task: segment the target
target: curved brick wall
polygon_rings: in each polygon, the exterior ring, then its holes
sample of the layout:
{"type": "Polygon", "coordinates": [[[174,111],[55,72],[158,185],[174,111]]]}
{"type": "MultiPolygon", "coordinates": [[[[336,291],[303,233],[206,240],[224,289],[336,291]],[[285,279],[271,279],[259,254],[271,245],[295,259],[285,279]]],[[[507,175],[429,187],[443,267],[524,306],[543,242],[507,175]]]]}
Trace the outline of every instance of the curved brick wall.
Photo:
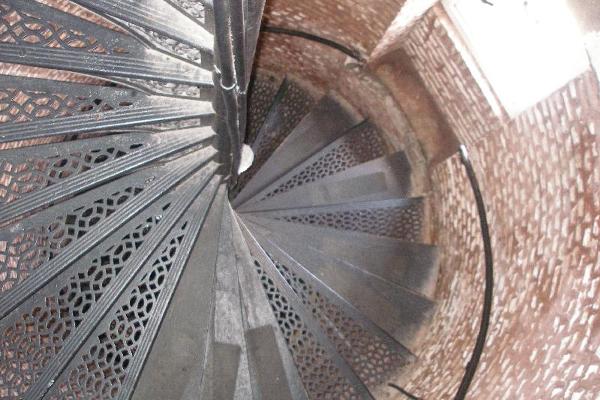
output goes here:
{"type": "MultiPolygon", "coordinates": [[[[452,39],[454,33],[441,9],[433,9],[406,37],[406,49],[460,141],[468,145],[482,186],[491,228],[496,269],[494,308],[486,350],[469,396],[474,399],[597,399],[600,392],[597,288],[600,283],[600,264],[598,260],[598,239],[600,232],[600,194],[599,144],[597,133],[599,98],[598,83],[594,72],[586,73],[513,120],[495,115],[465,62],[459,42],[452,39]]],[[[467,337],[472,344],[476,333],[475,324],[465,328],[464,323],[472,313],[472,307],[463,308],[462,299],[476,293],[455,291],[455,281],[445,282],[446,277],[474,268],[479,275],[483,268],[482,259],[473,258],[471,251],[481,247],[478,230],[470,228],[472,221],[463,214],[449,219],[444,214],[450,209],[461,210],[474,200],[468,191],[452,189],[456,182],[464,183],[463,173],[454,159],[436,166],[433,177],[439,216],[440,243],[444,248],[443,273],[439,283],[438,298],[445,309],[456,314],[451,320],[436,319],[433,333],[424,344],[420,366],[399,381],[427,398],[451,398],[462,372],[455,364],[464,365],[472,345],[460,352],[452,349],[467,337]],[[465,257],[452,261],[452,253],[461,248],[466,250],[465,257]],[[456,337],[456,342],[440,338],[444,336],[456,337]],[[448,243],[446,238],[459,238],[448,243]]]]}
{"type": "Polygon", "coordinates": [[[280,27],[292,28],[319,35],[358,50],[362,53],[368,55],[374,49],[405,1],[405,0],[316,0],[309,1],[287,0],[268,0],[266,5],[265,20],[268,24],[280,27]]]}
{"type": "MultiPolygon", "coordinates": [[[[477,399],[597,399],[600,392],[599,368],[600,360],[598,329],[598,287],[600,283],[600,265],[598,261],[598,242],[600,231],[600,174],[598,168],[599,143],[595,131],[598,120],[594,115],[600,104],[594,75],[587,73],[520,117],[472,143],[470,149],[483,191],[492,233],[496,279],[493,314],[486,350],[468,398],[477,399]]],[[[456,391],[478,330],[483,280],[482,243],[472,195],[459,161],[454,157],[435,168],[432,178],[442,254],[442,267],[437,296],[440,307],[428,336],[423,341],[419,361],[396,382],[424,398],[450,399],[456,391]]]]}
{"type": "Polygon", "coordinates": [[[422,193],[428,189],[426,161],[419,144],[415,139],[410,125],[404,113],[395,100],[393,94],[377,76],[361,66],[357,61],[336,50],[319,43],[285,35],[268,33],[263,32],[257,53],[256,68],[280,76],[288,75],[308,84],[320,95],[332,91],[342,98],[364,118],[368,118],[388,135],[388,144],[397,150],[404,150],[407,154],[414,171],[415,193],[422,193]]]}
{"type": "MultiPolygon", "coordinates": [[[[419,82],[432,98],[443,121],[458,141],[468,146],[483,192],[492,234],[496,278],[493,314],[486,349],[468,397],[472,399],[597,399],[600,395],[600,330],[599,307],[600,263],[598,259],[600,228],[600,141],[597,134],[600,104],[597,76],[590,70],[515,119],[509,119],[481,88],[481,76],[441,7],[435,6],[407,27],[380,28],[394,19],[383,12],[381,19],[364,3],[365,13],[378,28],[376,36],[367,28],[364,41],[358,40],[356,23],[347,34],[331,33],[331,29],[350,26],[335,21],[355,18],[356,9],[344,17],[344,9],[323,8],[319,1],[296,2],[273,0],[269,9],[269,23],[304,30],[372,50],[379,40],[388,60],[381,60],[377,70],[385,71],[385,79],[378,79],[377,71],[348,72],[348,60],[301,39],[273,37],[266,40],[258,66],[293,73],[327,89],[335,82],[343,82],[341,94],[368,114],[383,102],[370,99],[362,106],[363,98],[387,92],[395,97],[405,75],[394,76],[393,51],[400,51],[411,60],[419,82]],[[321,12],[319,17],[309,14],[295,20],[292,13],[312,8],[321,12]],[[375,81],[382,91],[370,92],[366,88],[375,81]],[[330,30],[323,28],[329,16],[335,14],[330,30]],[[356,84],[348,76],[370,76],[356,84]],[[379,36],[386,30],[393,31],[394,39],[379,36]]],[[[429,161],[424,170],[428,172],[436,231],[434,238],[441,251],[441,269],[436,295],[439,307],[429,329],[420,339],[420,361],[401,373],[395,383],[424,399],[452,399],[460,382],[478,332],[483,288],[483,248],[475,204],[464,170],[457,156],[441,159],[426,152],[414,158],[429,161]]],[[[442,139],[408,124],[402,136],[392,130],[391,141],[406,138],[413,148],[431,148],[425,142],[442,139]]],[[[386,114],[376,113],[382,126],[393,126],[392,112],[386,114]]],[[[388,107],[397,107],[400,115],[420,108],[400,107],[401,102],[388,101],[388,107]]],[[[406,399],[391,387],[386,394],[388,398],[406,399]]]]}

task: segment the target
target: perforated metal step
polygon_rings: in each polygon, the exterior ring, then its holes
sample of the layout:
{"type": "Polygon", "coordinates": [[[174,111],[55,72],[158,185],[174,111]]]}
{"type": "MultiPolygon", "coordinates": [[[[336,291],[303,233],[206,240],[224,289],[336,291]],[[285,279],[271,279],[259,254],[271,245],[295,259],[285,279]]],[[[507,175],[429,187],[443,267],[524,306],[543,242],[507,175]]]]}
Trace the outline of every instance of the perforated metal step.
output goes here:
{"type": "Polygon", "coordinates": [[[390,377],[413,360],[412,338],[434,309],[430,288],[437,271],[435,247],[420,243],[424,223],[423,198],[411,198],[410,166],[402,153],[392,154],[378,128],[345,109],[332,93],[317,101],[295,81],[257,78],[251,98],[248,141],[257,155],[255,165],[238,180],[230,174],[242,133],[243,117],[232,125],[231,114],[245,105],[244,95],[231,99],[221,80],[251,65],[262,1],[249,1],[247,14],[231,7],[227,22],[245,29],[247,42],[241,49],[215,17],[225,3],[182,1],[0,0],[0,61],[14,64],[0,75],[0,399],[281,399],[373,398],[390,377]],[[230,57],[229,70],[214,65],[230,57]]]}

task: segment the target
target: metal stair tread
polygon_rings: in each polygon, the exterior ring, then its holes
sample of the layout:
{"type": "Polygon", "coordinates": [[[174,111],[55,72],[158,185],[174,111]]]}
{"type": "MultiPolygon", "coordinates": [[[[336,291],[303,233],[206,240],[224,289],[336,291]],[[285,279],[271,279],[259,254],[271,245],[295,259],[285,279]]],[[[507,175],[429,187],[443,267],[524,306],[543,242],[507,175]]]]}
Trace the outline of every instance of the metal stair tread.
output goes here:
{"type": "Polygon", "coordinates": [[[285,209],[310,207],[369,201],[376,201],[404,197],[410,194],[410,167],[403,152],[399,152],[392,155],[378,158],[355,166],[343,171],[306,184],[299,185],[290,190],[265,199],[247,202],[238,208],[238,212],[267,211],[285,209]]]}

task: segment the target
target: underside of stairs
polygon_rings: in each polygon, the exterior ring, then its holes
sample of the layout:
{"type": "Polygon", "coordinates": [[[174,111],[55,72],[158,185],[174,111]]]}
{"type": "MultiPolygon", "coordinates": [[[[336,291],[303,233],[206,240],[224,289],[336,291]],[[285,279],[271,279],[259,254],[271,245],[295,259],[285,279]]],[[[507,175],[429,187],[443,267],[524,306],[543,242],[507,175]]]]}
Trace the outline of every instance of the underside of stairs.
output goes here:
{"type": "MultiPolygon", "coordinates": [[[[0,62],[14,64],[0,79],[0,399],[378,399],[383,388],[418,356],[418,338],[435,310],[434,290],[438,272],[437,251],[428,234],[428,196],[413,190],[411,166],[404,152],[393,150],[378,126],[348,107],[335,91],[318,96],[295,78],[254,73],[249,97],[229,97],[228,72],[245,71],[237,77],[248,77],[258,29],[250,23],[244,49],[226,42],[219,21],[236,21],[232,0],[220,3],[152,0],[58,1],[0,0],[0,62]],[[254,151],[254,162],[246,172],[236,176],[236,157],[243,141],[254,151]],[[242,56],[246,70],[234,60],[226,70],[223,49],[242,56]],[[226,113],[247,108],[247,116],[233,125],[226,113]],[[236,129],[246,128],[242,135],[235,137],[236,129]]],[[[245,3],[244,18],[260,18],[262,4],[245,3]]]]}

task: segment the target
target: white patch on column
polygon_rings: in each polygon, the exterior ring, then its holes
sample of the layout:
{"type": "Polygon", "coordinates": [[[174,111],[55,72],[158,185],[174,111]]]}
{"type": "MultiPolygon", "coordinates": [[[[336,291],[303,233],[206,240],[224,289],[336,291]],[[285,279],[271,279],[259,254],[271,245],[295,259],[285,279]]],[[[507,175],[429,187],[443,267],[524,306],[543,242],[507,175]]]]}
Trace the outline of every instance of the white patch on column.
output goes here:
{"type": "Polygon", "coordinates": [[[254,153],[252,149],[249,145],[245,144],[242,147],[241,155],[241,159],[238,171],[238,174],[241,174],[247,170],[251,167],[254,161],[254,153]]]}

